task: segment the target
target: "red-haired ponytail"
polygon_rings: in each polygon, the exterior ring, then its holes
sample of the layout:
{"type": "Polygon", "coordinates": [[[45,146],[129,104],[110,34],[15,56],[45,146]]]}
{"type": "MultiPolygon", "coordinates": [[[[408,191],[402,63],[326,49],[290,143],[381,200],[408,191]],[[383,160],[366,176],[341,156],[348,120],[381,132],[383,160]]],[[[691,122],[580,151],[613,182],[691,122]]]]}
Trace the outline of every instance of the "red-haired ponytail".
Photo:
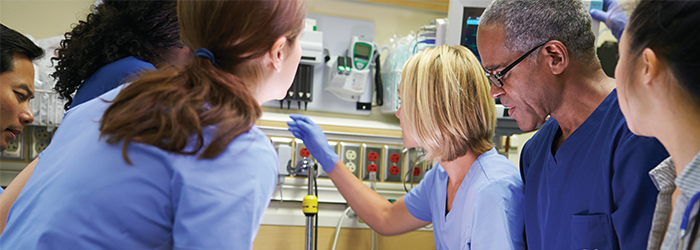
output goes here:
{"type": "Polygon", "coordinates": [[[105,112],[100,124],[101,136],[106,137],[108,143],[122,143],[122,153],[127,163],[132,164],[127,155],[127,146],[133,141],[155,146],[169,152],[192,155],[198,154],[203,149],[199,158],[214,158],[224,151],[230,142],[242,133],[247,131],[262,114],[261,108],[250,90],[255,88],[252,82],[244,82],[241,76],[248,80],[260,77],[255,75],[243,75],[247,72],[262,73],[259,57],[271,49],[276,39],[284,35],[293,42],[303,26],[304,8],[303,0],[221,1],[195,1],[179,0],[178,5],[178,15],[183,42],[193,50],[200,47],[210,49],[222,67],[214,67],[208,58],[197,57],[183,69],[169,67],[145,74],[122,90],[105,112]],[[216,125],[216,132],[207,144],[202,133],[203,127],[216,125]]]}

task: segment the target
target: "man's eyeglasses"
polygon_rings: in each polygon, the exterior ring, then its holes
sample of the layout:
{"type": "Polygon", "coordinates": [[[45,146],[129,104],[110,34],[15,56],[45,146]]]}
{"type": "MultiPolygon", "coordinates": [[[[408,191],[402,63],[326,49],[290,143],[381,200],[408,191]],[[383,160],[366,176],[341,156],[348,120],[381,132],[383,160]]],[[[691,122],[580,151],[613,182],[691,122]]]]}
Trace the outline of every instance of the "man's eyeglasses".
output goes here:
{"type": "Polygon", "coordinates": [[[503,84],[501,80],[505,74],[528,56],[537,49],[545,45],[549,40],[533,48],[524,54],[516,60],[501,71],[497,73],[493,74],[491,74],[487,71],[485,69],[485,73],[490,82],[495,86],[499,88],[500,88],[504,85],[503,84]]]}

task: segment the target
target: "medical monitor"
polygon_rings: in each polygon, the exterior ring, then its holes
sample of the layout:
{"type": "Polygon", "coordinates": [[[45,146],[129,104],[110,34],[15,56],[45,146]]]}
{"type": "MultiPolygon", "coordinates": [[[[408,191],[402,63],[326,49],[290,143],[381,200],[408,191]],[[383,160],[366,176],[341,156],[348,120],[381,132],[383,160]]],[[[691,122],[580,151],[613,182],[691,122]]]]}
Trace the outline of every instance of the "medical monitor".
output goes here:
{"type": "Polygon", "coordinates": [[[449,45],[461,45],[466,47],[472,51],[480,61],[480,57],[476,45],[476,33],[480,17],[484,11],[486,7],[490,4],[491,0],[450,0],[448,12],[448,25],[445,39],[445,43],[449,45]]]}
{"type": "MultiPolygon", "coordinates": [[[[452,45],[462,45],[470,49],[477,57],[480,60],[479,54],[476,48],[476,31],[478,27],[479,20],[486,7],[493,1],[491,0],[449,0],[447,32],[445,36],[445,44],[452,45]]],[[[581,0],[587,9],[603,9],[603,0],[581,0]]],[[[597,42],[599,32],[599,22],[594,20],[591,24],[597,42]]]]}

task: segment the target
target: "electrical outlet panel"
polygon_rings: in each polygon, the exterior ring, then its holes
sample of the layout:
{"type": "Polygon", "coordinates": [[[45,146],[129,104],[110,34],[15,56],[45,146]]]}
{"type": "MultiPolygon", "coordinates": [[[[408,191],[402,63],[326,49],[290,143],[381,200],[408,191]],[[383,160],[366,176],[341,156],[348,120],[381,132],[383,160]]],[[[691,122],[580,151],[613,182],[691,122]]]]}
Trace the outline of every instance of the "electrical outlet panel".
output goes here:
{"type": "MultiPolygon", "coordinates": [[[[18,135],[15,140],[9,141],[7,147],[4,151],[0,152],[0,159],[15,160],[24,160],[25,157],[24,148],[25,143],[24,142],[25,132],[18,135]]],[[[24,130],[27,131],[29,130],[24,130]]]]}
{"type": "MultiPolygon", "coordinates": [[[[308,151],[305,146],[302,140],[298,139],[294,139],[294,150],[293,163],[296,164],[302,159],[301,151],[308,151]]],[[[325,172],[320,164],[317,170],[319,172],[317,176],[320,177],[324,178],[328,178],[328,176],[325,172]]],[[[329,144],[333,149],[337,154],[337,148],[338,142],[330,141],[329,140],[329,144]]],[[[310,161],[314,163],[316,162],[315,157],[314,159],[313,155],[308,154],[310,155],[306,158],[310,161]]],[[[298,176],[308,176],[305,170],[297,175],[298,176]]]]}
{"type": "Polygon", "coordinates": [[[272,137],[270,139],[278,155],[279,165],[279,175],[289,175],[287,169],[287,165],[292,164],[292,138],[272,137]]]}
{"type": "MultiPolygon", "coordinates": [[[[294,139],[294,152],[293,161],[292,161],[294,168],[303,158],[302,154],[303,155],[309,155],[305,158],[308,159],[312,164],[315,160],[312,155],[308,154],[308,151],[305,146],[302,140],[300,139],[294,139]]],[[[303,171],[299,173],[296,175],[300,177],[304,177],[308,176],[308,171],[303,171]]]]}
{"type": "Polygon", "coordinates": [[[360,168],[362,161],[360,153],[360,145],[355,143],[339,142],[340,148],[340,159],[346,166],[355,176],[359,176],[360,168]]]}
{"type": "Polygon", "coordinates": [[[53,132],[48,130],[48,127],[38,126],[31,126],[29,130],[31,134],[30,139],[31,139],[30,148],[29,153],[30,151],[30,160],[36,158],[49,144],[52,138],[53,132]]]}
{"type": "Polygon", "coordinates": [[[397,146],[390,146],[386,145],[383,147],[384,155],[383,163],[384,171],[385,175],[383,180],[390,182],[401,182],[404,170],[404,155],[402,152],[403,147],[397,146]]]}
{"type": "Polygon", "coordinates": [[[418,184],[422,179],[426,171],[426,163],[423,159],[424,151],[423,153],[422,149],[418,150],[417,148],[411,148],[406,152],[405,157],[408,160],[406,166],[406,173],[404,177],[407,183],[411,183],[418,184]]]}
{"type": "Polygon", "coordinates": [[[363,143],[362,146],[362,180],[369,180],[369,169],[371,168],[376,171],[376,180],[380,181],[382,171],[381,170],[382,156],[383,158],[382,151],[382,146],[363,143]]]}

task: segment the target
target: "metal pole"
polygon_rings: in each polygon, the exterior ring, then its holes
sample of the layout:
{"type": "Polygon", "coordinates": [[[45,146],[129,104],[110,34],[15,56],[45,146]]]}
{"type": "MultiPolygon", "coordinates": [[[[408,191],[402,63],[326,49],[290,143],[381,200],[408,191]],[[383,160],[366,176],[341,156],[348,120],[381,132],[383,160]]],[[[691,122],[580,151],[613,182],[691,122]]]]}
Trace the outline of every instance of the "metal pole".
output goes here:
{"type": "MultiPolygon", "coordinates": [[[[313,236],[312,232],[313,215],[306,215],[306,248],[307,250],[311,250],[313,249],[312,242],[313,242],[312,238],[313,236]]],[[[308,170],[308,195],[314,195],[313,190],[313,179],[312,179],[315,175],[313,165],[309,164],[307,168],[308,170]]]]}

